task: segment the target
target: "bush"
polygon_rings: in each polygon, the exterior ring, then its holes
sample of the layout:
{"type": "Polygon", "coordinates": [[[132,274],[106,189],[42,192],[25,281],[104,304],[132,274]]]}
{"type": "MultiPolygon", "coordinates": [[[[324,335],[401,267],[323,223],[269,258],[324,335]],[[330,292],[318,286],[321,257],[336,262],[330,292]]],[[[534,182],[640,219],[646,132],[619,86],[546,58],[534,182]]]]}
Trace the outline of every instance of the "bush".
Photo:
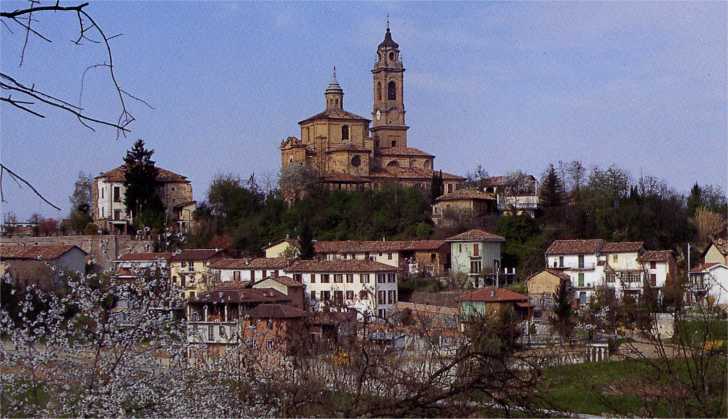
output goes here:
{"type": "Polygon", "coordinates": [[[84,229],[84,234],[89,235],[96,235],[98,232],[98,227],[97,225],[93,223],[88,223],[84,229]]]}

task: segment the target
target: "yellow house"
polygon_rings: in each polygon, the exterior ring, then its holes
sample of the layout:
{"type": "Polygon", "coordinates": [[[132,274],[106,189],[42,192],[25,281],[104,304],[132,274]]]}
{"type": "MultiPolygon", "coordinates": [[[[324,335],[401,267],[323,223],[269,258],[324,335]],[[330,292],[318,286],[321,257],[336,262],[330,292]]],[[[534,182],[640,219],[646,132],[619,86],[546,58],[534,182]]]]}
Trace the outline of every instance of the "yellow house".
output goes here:
{"type": "Polygon", "coordinates": [[[432,207],[432,219],[435,224],[445,226],[456,223],[459,220],[477,218],[496,211],[496,199],[492,194],[470,189],[461,189],[438,197],[432,207]]]}
{"type": "Polygon", "coordinates": [[[299,247],[298,241],[294,239],[287,238],[273,243],[264,248],[265,254],[265,258],[294,258],[298,256],[300,252],[299,247]]]}
{"type": "Polygon", "coordinates": [[[535,306],[543,308],[552,306],[554,302],[554,296],[557,292],[562,281],[570,281],[569,276],[561,272],[554,270],[548,269],[533,275],[527,279],[527,285],[529,302],[535,306]]]}
{"type": "Polygon", "coordinates": [[[712,241],[711,245],[707,249],[704,254],[704,263],[728,264],[728,240],[722,239],[717,239],[712,241]]]}
{"type": "Polygon", "coordinates": [[[225,256],[224,251],[220,249],[185,249],[174,253],[170,259],[169,266],[171,279],[173,283],[182,289],[182,297],[187,299],[207,290],[211,283],[212,276],[209,272],[209,263],[213,260],[225,256]]]}

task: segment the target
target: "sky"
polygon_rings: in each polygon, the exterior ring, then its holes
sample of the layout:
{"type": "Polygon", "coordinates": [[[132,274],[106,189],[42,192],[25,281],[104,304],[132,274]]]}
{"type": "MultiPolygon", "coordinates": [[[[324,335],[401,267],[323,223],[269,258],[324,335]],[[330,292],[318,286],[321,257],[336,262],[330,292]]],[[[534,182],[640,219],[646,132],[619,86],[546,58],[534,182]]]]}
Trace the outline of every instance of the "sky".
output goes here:
{"type": "MultiPolygon", "coordinates": [[[[114,130],[101,128],[92,133],[70,115],[42,107],[44,120],[0,104],[0,161],[32,183],[63,211],[56,211],[6,178],[3,182],[5,198],[1,211],[25,219],[33,213],[59,218],[67,216],[74,183],[80,171],[95,175],[120,165],[126,150],[140,137],[154,150],[157,164],[190,178],[196,200],[204,200],[210,181],[217,175],[231,173],[246,178],[253,172],[260,183],[273,182],[280,166],[280,141],[290,135],[301,136],[297,122],[324,109],[323,93],[335,64],[348,111],[367,116],[371,114],[371,67],[389,15],[393,37],[399,44],[405,67],[405,97],[409,145],[436,155],[435,168],[462,175],[481,164],[492,176],[520,169],[539,176],[550,163],[579,159],[589,167],[615,164],[630,171],[634,178],[642,174],[663,178],[678,191],[687,192],[694,182],[727,186],[728,133],[727,2],[482,2],[388,3],[376,2],[298,3],[98,1],[86,9],[108,34],[123,34],[111,41],[115,66],[122,88],[147,101],[154,109],[130,100],[130,110],[136,119],[128,136],[117,140],[114,130]]],[[[107,73],[99,69],[88,71],[81,96],[81,80],[85,67],[105,61],[102,46],[88,42],[79,47],[69,41],[79,34],[75,16],[59,14],[38,16],[37,28],[55,42],[51,44],[31,37],[22,68],[18,65],[24,37],[20,26],[0,27],[2,71],[78,104],[79,100],[92,116],[115,118],[119,111],[107,73]]],[[[25,5],[4,0],[0,5],[4,11],[25,5]]]]}

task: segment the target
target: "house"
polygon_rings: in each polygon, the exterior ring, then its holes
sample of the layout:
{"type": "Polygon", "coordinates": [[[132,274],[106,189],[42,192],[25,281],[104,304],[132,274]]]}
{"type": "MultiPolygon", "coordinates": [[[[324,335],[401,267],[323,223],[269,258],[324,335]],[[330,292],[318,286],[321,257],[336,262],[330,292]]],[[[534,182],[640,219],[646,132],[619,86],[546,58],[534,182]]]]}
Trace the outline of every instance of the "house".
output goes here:
{"type": "Polygon", "coordinates": [[[300,252],[299,243],[297,239],[286,238],[270,244],[264,248],[265,258],[294,258],[299,256],[300,252]]]}
{"type": "Polygon", "coordinates": [[[545,252],[547,268],[558,270],[570,278],[572,287],[575,291],[579,304],[584,305],[595,295],[596,289],[603,284],[603,265],[598,265],[600,251],[604,244],[604,240],[598,239],[588,240],[557,240],[551,243],[545,252]]]}
{"type": "MultiPolygon", "coordinates": [[[[600,251],[600,262],[603,266],[603,274],[607,286],[615,291],[616,295],[620,297],[629,296],[638,299],[644,288],[643,282],[645,279],[644,270],[639,257],[644,251],[643,242],[608,242],[604,243],[600,251]]],[[[664,286],[665,277],[662,277],[660,287],[664,286]]]]}
{"type": "Polygon", "coordinates": [[[257,289],[273,289],[285,295],[289,298],[291,306],[300,309],[305,309],[305,304],[304,285],[287,276],[278,276],[262,279],[252,284],[252,288],[257,289]]]}
{"type": "Polygon", "coordinates": [[[432,207],[432,219],[435,225],[442,226],[449,226],[457,224],[460,220],[470,220],[479,218],[496,212],[496,199],[493,194],[476,190],[468,189],[461,189],[450,193],[442,195],[436,199],[432,207]]]}
{"type": "Polygon", "coordinates": [[[224,251],[220,249],[183,249],[172,254],[169,263],[170,277],[173,283],[181,288],[185,299],[192,297],[204,291],[212,284],[212,273],[209,266],[213,261],[225,257],[224,251]]]}
{"type": "MultiPolygon", "coordinates": [[[[93,221],[99,228],[112,234],[127,233],[129,228],[133,223],[133,212],[125,206],[125,186],[126,166],[122,165],[96,176],[92,184],[92,215],[93,221]]],[[[195,203],[193,199],[191,182],[184,176],[159,167],[157,179],[158,184],[157,191],[166,209],[168,224],[175,225],[182,231],[187,231],[193,220],[192,215],[195,208],[195,203]]]]}
{"type": "Polygon", "coordinates": [[[728,308],[728,264],[724,263],[704,262],[690,270],[688,283],[686,287],[686,292],[685,297],[688,304],[714,304],[723,309],[728,308]]]}
{"type": "Polygon", "coordinates": [[[570,277],[561,271],[552,269],[547,269],[530,276],[527,280],[527,285],[529,301],[535,308],[537,318],[544,311],[551,310],[555,304],[555,297],[558,293],[561,284],[565,282],[570,285],[570,277]]]}
{"type": "Polygon", "coordinates": [[[64,274],[82,275],[86,274],[86,263],[87,253],[75,245],[50,245],[30,246],[2,245],[0,249],[0,280],[4,280],[14,284],[16,288],[24,288],[32,284],[46,291],[56,290],[64,286],[67,282],[64,274]]]}
{"type": "Polygon", "coordinates": [[[310,314],[301,309],[287,304],[270,304],[266,303],[258,305],[245,313],[241,327],[243,341],[250,347],[285,353],[289,353],[295,349],[305,349],[310,340],[310,334],[306,320],[310,314]]]}
{"type": "Polygon", "coordinates": [[[400,301],[396,304],[391,318],[401,334],[405,336],[404,349],[420,349],[434,347],[442,350],[455,349],[463,337],[459,329],[459,311],[457,307],[453,307],[405,302],[400,301]]]}
{"type": "Polygon", "coordinates": [[[664,292],[664,287],[671,283],[677,282],[678,272],[677,264],[672,250],[646,250],[640,254],[638,259],[642,266],[642,268],[651,287],[656,288],[661,296],[664,292]]]}
{"type": "Polygon", "coordinates": [[[383,241],[315,241],[314,246],[316,255],[327,260],[372,260],[393,267],[402,274],[417,274],[440,275],[446,272],[448,268],[450,251],[449,246],[445,241],[441,240],[383,241]]]}
{"type": "Polygon", "coordinates": [[[468,276],[474,286],[478,287],[483,286],[487,283],[495,283],[499,281],[501,254],[501,248],[505,238],[480,229],[472,229],[445,240],[450,244],[451,264],[451,272],[464,274],[468,276]]]}
{"type": "Polygon", "coordinates": [[[708,247],[703,254],[703,259],[704,263],[728,264],[728,240],[720,238],[711,241],[711,243],[708,247]]]}
{"type": "Polygon", "coordinates": [[[223,283],[232,281],[247,282],[255,282],[265,278],[282,276],[286,275],[285,270],[293,261],[282,257],[277,258],[220,258],[215,260],[210,263],[209,268],[216,281],[223,283]]]}
{"type": "Polygon", "coordinates": [[[530,320],[532,315],[532,307],[529,303],[529,297],[504,288],[487,287],[468,292],[462,294],[459,300],[459,308],[461,323],[461,331],[465,331],[468,324],[483,321],[498,320],[510,310],[520,320],[530,320]]]}
{"type": "Polygon", "coordinates": [[[172,252],[133,252],[122,255],[118,259],[114,261],[115,273],[115,277],[121,279],[136,277],[138,273],[146,271],[159,269],[165,271],[165,275],[169,275],[168,269],[170,260],[172,256],[172,252]]]}
{"type": "Polygon", "coordinates": [[[497,176],[484,179],[482,184],[484,191],[493,195],[496,197],[498,211],[504,215],[517,215],[526,214],[534,218],[540,206],[539,189],[538,179],[531,175],[515,175],[513,176],[497,176]]]}
{"type": "Polygon", "coordinates": [[[286,275],[291,277],[297,282],[304,283],[307,300],[307,304],[315,311],[329,310],[334,311],[355,311],[360,319],[366,316],[376,316],[380,318],[386,318],[398,300],[398,275],[396,267],[370,260],[349,260],[298,260],[285,269],[286,275]]]}

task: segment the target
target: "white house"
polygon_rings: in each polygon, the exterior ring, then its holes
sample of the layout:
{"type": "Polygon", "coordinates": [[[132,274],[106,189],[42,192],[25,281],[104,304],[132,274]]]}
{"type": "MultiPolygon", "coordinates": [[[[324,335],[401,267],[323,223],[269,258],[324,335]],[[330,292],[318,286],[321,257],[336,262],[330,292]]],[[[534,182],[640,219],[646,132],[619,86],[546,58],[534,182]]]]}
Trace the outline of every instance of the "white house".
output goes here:
{"type": "Polygon", "coordinates": [[[114,261],[115,267],[115,277],[120,278],[134,277],[140,272],[147,270],[160,269],[168,272],[170,258],[172,257],[172,253],[166,252],[139,252],[137,253],[128,253],[121,256],[118,260],[114,261]]]}
{"type": "Polygon", "coordinates": [[[545,253],[547,269],[558,269],[569,276],[580,305],[585,305],[594,294],[597,287],[602,286],[603,266],[598,265],[599,253],[605,241],[597,238],[592,240],[557,240],[551,243],[545,253]]]}
{"type": "Polygon", "coordinates": [[[355,310],[360,318],[366,315],[377,316],[381,318],[387,317],[398,300],[398,283],[397,268],[392,266],[369,260],[302,260],[296,261],[284,270],[295,280],[304,284],[306,296],[310,307],[318,311],[328,307],[333,310],[355,310]]]}
{"type": "Polygon", "coordinates": [[[282,276],[286,276],[285,268],[291,264],[291,260],[282,258],[227,258],[215,260],[210,263],[209,267],[215,279],[221,282],[254,282],[265,278],[282,276]]]}
{"type": "Polygon", "coordinates": [[[701,304],[708,301],[723,308],[728,307],[728,266],[724,263],[704,263],[690,270],[689,281],[687,288],[686,298],[689,303],[701,304]]]}

